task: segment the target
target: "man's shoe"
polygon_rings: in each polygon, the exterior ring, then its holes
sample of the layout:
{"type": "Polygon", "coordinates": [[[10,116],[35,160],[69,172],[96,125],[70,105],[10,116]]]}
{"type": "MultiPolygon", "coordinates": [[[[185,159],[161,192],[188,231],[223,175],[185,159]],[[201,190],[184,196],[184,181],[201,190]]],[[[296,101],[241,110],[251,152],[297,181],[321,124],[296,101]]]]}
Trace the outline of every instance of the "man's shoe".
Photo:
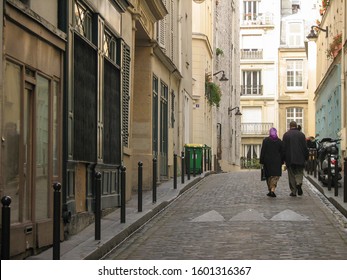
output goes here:
{"type": "Polygon", "coordinates": [[[276,197],[276,194],[273,192],[271,192],[270,195],[272,197],[276,197]]]}
{"type": "Polygon", "coordinates": [[[301,185],[297,185],[298,193],[298,194],[300,197],[303,193],[301,185]]]}
{"type": "Polygon", "coordinates": [[[296,197],[296,194],[290,193],[290,196],[295,197],[296,197]]]}
{"type": "Polygon", "coordinates": [[[271,190],[268,194],[267,192],[267,196],[271,196],[271,190]]]}

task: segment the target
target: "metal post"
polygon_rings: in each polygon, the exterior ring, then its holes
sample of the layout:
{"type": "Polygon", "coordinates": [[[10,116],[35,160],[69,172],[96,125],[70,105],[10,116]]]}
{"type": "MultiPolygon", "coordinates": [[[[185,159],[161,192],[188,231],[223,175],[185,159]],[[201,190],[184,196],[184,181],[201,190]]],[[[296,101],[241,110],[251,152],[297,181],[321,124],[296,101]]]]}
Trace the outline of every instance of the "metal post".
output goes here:
{"type": "Polygon", "coordinates": [[[11,220],[10,218],[11,210],[10,206],[11,202],[11,197],[9,196],[3,196],[1,200],[2,206],[2,224],[1,245],[1,260],[9,260],[10,258],[10,226],[11,220]]]}
{"type": "Polygon", "coordinates": [[[328,189],[330,192],[331,188],[331,180],[332,182],[331,177],[331,161],[330,154],[326,155],[328,156],[328,189]]]}
{"type": "Polygon", "coordinates": [[[157,197],[157,192],[156,188],[157,182],[157,159],[155,158],[153,158],[153,177],[152,194],[152,202],[155,203],[156,203],[157,197]]]}
{"type": "Polygon", "coordinates": [[[193,148],[193,177],[196,177],[196,150],[197,149],[193,148]]]}
{"type": "Polygon", "coordinates": [[[344,160],[344,201],[346,204],[347,200],[347,157],[345,157],[344,160]]]}
{"type": "Polygon", "coordinates": [[[185,180],[184,181],[185,177],[184,179],[185,174],[185,170],[184,161],[185,160],[184,156],[184,152],[181,152],[181,183],[184,184],[185,180]]]}
{"type": "Polygon", "coordinates": [[[58,182],[54,182],[56,183],[53,183],[54,192],[53,205],[53,260],[59,260],[60,258],[60,228],[61,198],[61,194],[60,192],[61,188],[61,184],[58,182]]]}
{"type": "Polygon", "coordinates": [[[95,240],[100,240],[101,238],[101,172],[95,172],[95,240]]]}
{"type": "Polygon", "coordinates": [[[174,153],[174,172],[173,185],[174,189],[177,189],[177,155],[178,154],[174,153]]]}
{"type": "Polygon", "coordinates": [[[120,216],[121,223],[125,223],[126,221],[126,168],[125,166],[121,166],[121,218],[120,216]]]}
{"type": "Polygon", "coordinates": [[[142,168],[143,164],[140,160],[138,163],[138,212],[142,212],[142,168]]]}
{"type": "Polygon", "coordinates": [[[335,161],[334,172],[335,170],[334,175],[334,196],[338,196],[338,174],[339,170],[337,169],[339,169],[338,162],[338,157],[336,157],[336,163],[335,161]]]}
{"type": "Polygon", "coordinates": [[[188,148],[187,153],[187,158],[186,156],[187,160],[187,167],[186,165],[187,173],[187,179],[190,180],[190,151],[188,148]]]}

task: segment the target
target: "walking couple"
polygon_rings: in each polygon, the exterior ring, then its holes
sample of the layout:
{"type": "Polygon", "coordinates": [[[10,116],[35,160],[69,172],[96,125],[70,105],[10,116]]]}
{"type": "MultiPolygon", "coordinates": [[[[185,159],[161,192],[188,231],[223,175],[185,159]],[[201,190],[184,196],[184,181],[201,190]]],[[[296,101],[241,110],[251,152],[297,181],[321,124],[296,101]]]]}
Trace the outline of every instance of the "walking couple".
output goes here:
{"type": "Polygon", "coordinates": [[[302,186],[305,162],[308,158],[308,152],[305,135],[301,131],[295,121],[291,121],[290,124],[290,128],[283,136],[283,141],[278,137],[276,128],[270,128],[269,136],[264,139],[262,144],[260,156],[260,164],[262,164],[264,169],[268,188],[268,196],[272,197],[276,197],[275,191],[278,181],[282,174],[282,166],[285,161],[288,173],[290,191],[290,196],[303,195],[302,186]]]}

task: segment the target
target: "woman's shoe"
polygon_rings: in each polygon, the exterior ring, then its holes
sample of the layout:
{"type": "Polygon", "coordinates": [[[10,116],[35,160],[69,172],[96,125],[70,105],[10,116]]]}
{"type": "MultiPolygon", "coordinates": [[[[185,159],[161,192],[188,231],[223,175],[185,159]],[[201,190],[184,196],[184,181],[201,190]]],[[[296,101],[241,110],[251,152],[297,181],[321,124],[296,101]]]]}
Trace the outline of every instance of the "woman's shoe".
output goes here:
{"type": "Polygon", "coordinates": [[[273,192],[271,192],[270,195],[272,197],[276,197],[276,194],[273,192]]]}

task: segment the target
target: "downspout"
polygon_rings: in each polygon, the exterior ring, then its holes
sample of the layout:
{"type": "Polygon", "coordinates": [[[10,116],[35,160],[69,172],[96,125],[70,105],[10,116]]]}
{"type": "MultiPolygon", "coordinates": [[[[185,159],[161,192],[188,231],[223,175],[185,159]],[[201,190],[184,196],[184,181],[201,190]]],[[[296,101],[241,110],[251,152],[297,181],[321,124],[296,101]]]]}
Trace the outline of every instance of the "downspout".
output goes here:
{"type": "Polygon", "coordinates": [[[62,138],[62,215],[64,223],[69,223],[71,218],[71,213],[68,209],[67,204],[67,171],[68,149],[68,119],[69,115],[68,109],[69,79],[68,75],[69,63],[69,42],[70,36],[68,27],[69,25],[69,1],[63,0],[58,2],[58,28],[67,34],[67,39],[66,46],[63,61],[63,75],[62,98],[63,109],[62,138]]]}
{"type": "Polygon", "coordinates": [[[344,12],[342,28],[342,42],[344,42],[341,52],[341,106],[342,127],[342,131],[344,131],[344,136],[342,133],[342,156],[345,157],[347,156],[347,111],[346,113],[347,107],[347,95],[346,74],[347,76],[346,69],[346,60],[347,40],[346,35],[347,29],[346,31],[347,19],[347,1],[344,1],[344,12]]]}

